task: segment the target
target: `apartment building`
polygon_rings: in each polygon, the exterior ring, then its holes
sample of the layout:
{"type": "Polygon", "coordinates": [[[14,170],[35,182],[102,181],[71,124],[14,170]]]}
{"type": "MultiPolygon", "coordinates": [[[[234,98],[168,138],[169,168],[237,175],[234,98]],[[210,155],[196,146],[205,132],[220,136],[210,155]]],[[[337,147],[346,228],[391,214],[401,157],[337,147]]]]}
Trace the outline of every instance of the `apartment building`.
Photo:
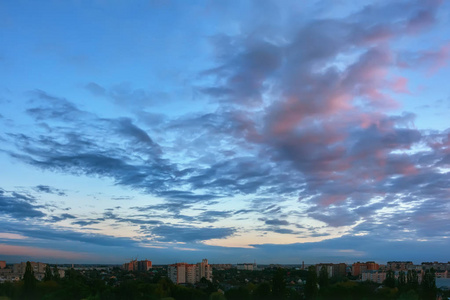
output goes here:
{"type": "Polygon", "coordinates": [[[203,259],[202,262],[196,264],[180,263],[173,264],[168,266],[168,276],[171,281],[177,284],[184,284],[186,283],[193,284],[200,281],[202,278],[206,278],[207,280],[212,281],[212,267],[208,263],[208,259],[203,259]]]}

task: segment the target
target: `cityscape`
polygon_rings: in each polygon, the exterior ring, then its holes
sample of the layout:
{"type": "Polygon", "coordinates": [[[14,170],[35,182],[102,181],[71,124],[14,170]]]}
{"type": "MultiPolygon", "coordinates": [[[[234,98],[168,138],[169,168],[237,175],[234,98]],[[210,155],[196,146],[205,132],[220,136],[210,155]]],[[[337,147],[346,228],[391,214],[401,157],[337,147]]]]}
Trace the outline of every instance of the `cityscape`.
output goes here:
{"type": "Polygon", "coordinates": [[[99,299],[218,299],[226,300],[243,299],[379,299],[450,299],[450,262],[423,262],[415,265],[412,261],[389,261],[384,265],[373,261],[349,263],[322,263],[311,265],[303,263],[296,265],[259,265],[255,262],[251,263],[221,264],[209,264],[208,259],[204,259],[200,262],[193,264],[182,262],[166,265],[155,265],[149,260],[133,259],[120,265],[52,265],[40,262],[24,262],[12,264],[0,260],[0,295],[1,299],[13,299],[22,297],[34,299],[60,299],[63,290],[78,280],[80,284],[96,280],[98,286],[94,289],[81,289],[73,295],[65,296],[65,299],[90,299],[94,296],[99,299]],[[144,292],[135,291],[124,297],[120,288],[131,284],[136,287],[147,285],[144,292]],[[27,284],[29,273],[32,277],[33,285],[27,284]],[[165,291],[157,290],[165,287],[165,291]]]}
{"type": "Polygon", "coordinates": [[[381,299],[404,300],[449,300],[450,193],[450,0],[39,0],[0,0],[0,300],[31,299],[115,300],[122,299],[170,300],[362,300],[381,299]]]}

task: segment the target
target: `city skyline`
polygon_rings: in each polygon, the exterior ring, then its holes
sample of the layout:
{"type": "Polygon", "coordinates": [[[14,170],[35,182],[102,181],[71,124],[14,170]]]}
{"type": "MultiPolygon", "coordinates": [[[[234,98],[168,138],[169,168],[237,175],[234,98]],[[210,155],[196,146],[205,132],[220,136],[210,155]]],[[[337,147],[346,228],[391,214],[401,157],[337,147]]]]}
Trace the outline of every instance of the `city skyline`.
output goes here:
{"type": "Polygon", "coordinates": [[[450,75],[450,2],[437,0],[415,1],[307,1],[193,1],[188,3],[165,1],[3,1],[0,6],[0,260],[12,261],[31,260],[53,263],[121,263],[135,256],[169,264],[178,259],[195,262],[207,257],[211,263],[251,262],[292,264],[328,262],[382,261],[447,261],[450,242],[450,88],[447,82],[450,75]]]}

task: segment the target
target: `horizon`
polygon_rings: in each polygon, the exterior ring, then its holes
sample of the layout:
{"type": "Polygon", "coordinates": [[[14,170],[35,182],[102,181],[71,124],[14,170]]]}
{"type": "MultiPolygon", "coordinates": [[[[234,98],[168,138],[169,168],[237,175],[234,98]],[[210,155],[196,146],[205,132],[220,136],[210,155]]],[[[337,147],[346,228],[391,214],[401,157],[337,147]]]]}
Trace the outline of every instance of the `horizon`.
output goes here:
{"type": "MultiPolygon", "coordinates": [[[[230,265],[234,266],[240,264],[255,264],[258,266],[269,266],[273,265],[286,266],[313,266],[319,264],[328,264],[326,263],[336,264],[343,263],[349,266],[356,263],[362,263],[373,262],[381,266],[385,266],[390,262],[412,262],[412,264],[416,266],[424,264],[441,263],[446,264],[450,263],[450,261],[447,262],[443,261],[424,261],[418,262],[406,260],[398,261],[391,261],[381,262],[366,260],[368,261],[359,261],[347,262],[343,261],[336,263],[325,261],[321,261],[317,263],[271,263],[269,264],[246,261],[248,262],[237,262],[233,263],[225,262],[210,262],[208,258],[208,263],[211,265],[230,265]]],[[[18,262],[10,262],[6,261],[6,265],[10,265],[23,263],[28,261],[38,263],[42,263],[52,265],[71,265],[75,266],[79,265],[94,266],[98,266],[102,265],[109,266],[121,266],[125,263],[129,263],[131,261],[125,261],[121,263],[68,263],[53,263],[42,261],[25,260],[18,262]]],[[[178,260],[174,262],[170,263],[160,264],[153,261],[149,259],[141,259],[137,258],[136,261],[143,261],[147,260],[152,262],[152,268],[155,267],[165,266],[178,263],[195,263],[194,261],[178,260]]]]}
{"type": "Polygon", "coordinates": [[[34,261],[121,262],[136,256],[167,263],[181,257],[187,261],[255,261],[270,264],[283,259],[284,263],[405,260],[414,261],[449,261],[450,231],[450,90],[448,83],[450,76],[450,1],[322,1],[218,1],[198,0],[187,3],[164,1],[42,1],[3,1],[0,5],[0,169],[0,257],[8,261],[26,257],[34,261]]]}

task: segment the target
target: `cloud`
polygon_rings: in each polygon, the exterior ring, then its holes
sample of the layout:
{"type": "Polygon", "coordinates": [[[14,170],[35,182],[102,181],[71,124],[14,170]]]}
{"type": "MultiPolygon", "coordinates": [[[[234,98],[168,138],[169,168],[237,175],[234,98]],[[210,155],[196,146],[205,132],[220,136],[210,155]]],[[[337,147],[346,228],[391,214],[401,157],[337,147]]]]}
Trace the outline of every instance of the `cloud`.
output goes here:
{"type": "Polygon", "coordinates": [[[150,233],[155,240],[170,242],[199,242],[207,240],[216,239],[220,239],[228,237],[235,233],[235,229],[230,228],[210,227],[177,226],[175,225],[159,225],[161,226],[149,227],[144,231],[150,233]]]}
{"type": "Polygon", "coordinates": [[[77,225],[78,225],[82,227],[83,227],[95,224],[99,224],[101,222],[98,220],[78,220],[80,221],[75,221],[71,223],[77,225]]]}
{"type": "Polygon", "coordinates": [[[35,205],[31,203],[35,201],[33,197],[19,193],[15,192],[7,191],[0,188],[0,206],[2,211],[5,215],[10,217],[21,220],[31,218],[41,218],[46,215],[39,209],[45,208],[40,205],[35,205]]]}
{"type": "Polygon", "coordinates": [[[93,95],[98,96],[104,96],[106,92],[106,89],[94,82],[88,82],[90,83],[86,84],[85,88],[93,94],[93,95]]]}
{"type": "Polygon", "coordinates": [[[265,224],[268,225],[289,225],[290,223],[288,221],[284,220],[270,219],[266,219],[268,220],[264,220],[265,224]]]}
{"type": "Polygon", "coordinates": [[[93,96],[100,97],[105,97],[120,106],[127,108],[139,109],[146,108],[156,103],[160,100],[163,99],[167,101],[169,97],[166,93],[162,92],[149,92],[144,89],[133,89],[131,84],[129,82],[125,82],[111,86],[110,88],[106,88],[94,82],[90,82],[85,85],[85,89],[90,92],[93,96]]]}
{"type": "MultiPolygon", "coordinates": [[[[169,100],[169,96],[131,87],[128,83],[104,87],[101,83],[91,82],[84,87],[92,94],[140,111],[112,117],[106,112],[101,115],[75,104],[79,100],[56,96],[42,90],[30,91],[27,113],[35,126],[29,131],[11,128],[4,136],[2,151],[22,162],[49,172],[111,179],[116,185],[156,197],[158,202],[139,203],[131,208],[137,215],[108,211],[100,218],[81,218],[68,214],[48,216],[41,211],[45,207],[37,205],[35,197],[25,193],[1,191],[0,205],[10,218],[21,219],[43,217],[52,222],[68,220],[79,228],[107,221],[130,225],[157,242],[178,242],[199,244],[203,241],[233,237],[238,229],[220,226],[225,218],[244,218],[264,223],[261,230],[284,234],[295,234],[293,216],[322,222],[330,229],[346,227],[347,232],[383,236],[387,239],[403,236],[408,239],[435,238],[448,235],[448,227],[437,225],[446,221],[448,195],[450,154],[449,132],[417,129],[413,113],[394,111],[399,108],[398,93],[413,93],[412,83],[402,72],[405,68],[437,70],[446,65],[448,54],[448,44],[417,51],[402,49],[396,42],[403,39],[415,39],[438,22],[438,1],[368,3],[336,18],[314,5],[320,13],[314,20],[298,17],[295,4],[286,6],[275,3],[262,5],[263,19],[239,23],[239,30],[209,37],[214,62],[193,81],[196,108],[208,103],[206,110],[184,114],[181,106],[163,116],[158,108],[151,112],[156,99],[169,100]],[[240,209],[235,211],[219,205],[239,200],[240,209]],[[168,224],[168,219],[185,225],[168,224]]],[[[52,227],[42,227],[43,232],[26,231],[30,237],[64,240],[72,238],[82,243],[95,243],[96,239],[112,245],[121,245],[134,240],[58,230],[51,236],[52,227]]],[[[329,233],[310,227],[300,228],[305,236],[326,237],[329,233]]],[[[64,195],[62,190],[39,184],[34,191],[64,195]]]]}
{"type": "Polygon", "coordinates": [[[83,232],[79,232],[71,230],[58,229],[50,226],[42,225],[36,225],[32,227],[26,226],[20,226],[16,223],[7,223],[3,222],[2,226],[3,230],[7,232],[20,234],[29,238],[47,241],[54,241],[59,242],[70,241],[103,246],[118,246],[135,245],[139,242],[132,239],[123,237],[117,237],[108,235],[83,232]]]}
{"type": "Polygon", "coordinates": [[[52,216],[51,219],[52,222],[58,222],[69,219],[76,219],[76,217],[70,214],[64,213],[66,214],[63,214],[59,216],[52,216]]]}
{"type": "Polygon", "coordinates": [[[35,188],[36,191],[51,194],[56,194],[60,196],[66,196],[66,194],[65,192],[53,187],[51,187],[47,185],[37,185],[35,188]]]}

